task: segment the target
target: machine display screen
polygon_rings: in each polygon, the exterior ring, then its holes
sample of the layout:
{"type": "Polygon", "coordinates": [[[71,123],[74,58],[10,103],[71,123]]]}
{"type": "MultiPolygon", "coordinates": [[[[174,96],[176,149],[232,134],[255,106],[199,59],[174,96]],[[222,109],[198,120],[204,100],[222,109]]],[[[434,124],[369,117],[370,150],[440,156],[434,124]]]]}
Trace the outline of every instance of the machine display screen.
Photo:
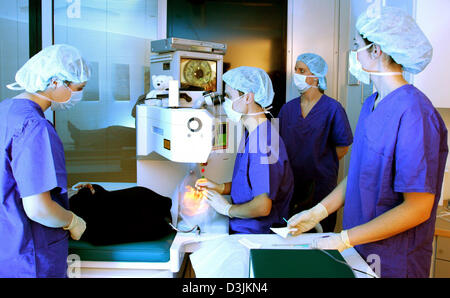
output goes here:
{"type": "Polygon", "coordinates": [[[226,149],[228,148],[227,143],[228,145],[228,122],[223,122],[216,124],[214,128],[213,145],[213,150],[226,149]]]}
{"type": "Polygon", "coordinates": [[[206,91],[217,92],[217,62],[213,60],[207,60],[187,58],[181,58],[180,67],[180,74],[181,90],[188,91],[206,91]]]}

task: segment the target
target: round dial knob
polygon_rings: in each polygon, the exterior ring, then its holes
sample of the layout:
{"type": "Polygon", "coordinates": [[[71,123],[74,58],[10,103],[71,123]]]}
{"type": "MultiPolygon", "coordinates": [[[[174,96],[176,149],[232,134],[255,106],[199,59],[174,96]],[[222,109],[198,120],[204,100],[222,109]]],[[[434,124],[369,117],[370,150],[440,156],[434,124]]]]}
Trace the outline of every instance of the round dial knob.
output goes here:
{"type": "Polygon", "coordinates": [[[200,119],[195,117],[193,117],[188,121],[188,125],[187,125],[190,131],[195,132],[199,131],[202,127],[202,123],[200,119]]]}

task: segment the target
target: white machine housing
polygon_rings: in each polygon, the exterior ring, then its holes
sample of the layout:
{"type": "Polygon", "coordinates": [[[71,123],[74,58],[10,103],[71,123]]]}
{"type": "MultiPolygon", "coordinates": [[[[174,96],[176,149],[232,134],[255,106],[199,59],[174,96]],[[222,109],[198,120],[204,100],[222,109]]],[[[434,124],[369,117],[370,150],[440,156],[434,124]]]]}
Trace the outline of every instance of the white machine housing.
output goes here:
{"type": "Polygon", "coordinates": [[[159,107],[146,105],[138,105],[136,110],[137,132],[137,152],[138,158],[147,156],[154,151],[164,157],[174,162],[189,163],[206,163],[213,146],[213,127],[214,119],[210,113],[205,109],[180,108],[176,109],[159,107]]]}
{"type": "Polygon", "coordinates": [[[208,41],[191,40],[180,38],[172,37],[170,38],[155,40],[151,41],[151,51],[155,53],[171,52],[180,50],[198,52],[203,52],[218,53],[225,54],[227,49],[227,45],[226,44],[208,41]]]}
{"type": "MultiPolygon", "coordinates": [[[[137,185],[149,188],[164,196],[172,198],[172,206],[179,206],[178,189],[195,163],[202,167],[200,174],[219,183],[231,181],[234,164],[235,153],[226,152],[230,145],[229,127],[224,120],[225,116],[220,105],[213,106],[203,97],[212,92],[223,94],[223,56],[226,51],[226,44],[219,48],[219,45],[206,46],[202,42],[178,39],[172,40],[151,41],[153,54],[150,58],[150,75],[161,75],[170,76],[174,79],[169,82],[169,89],[164,90],[155,100],[162,99],[161,106],[148,103],[136,106],[137,159],[137,185]],[[164,100],[168,101],[164,108],[164,100]],[[185,100],[191,97],[192,101],[185,100]]],[[[202,226],[201,232],[211,234],[228,234],[228,218],[217,214],[208,222],[208,226],[202,226]]],[[[177,219],[178,210],[171,215],[177,219]]],[[[179,225],[175,219],[172,224],[179,225]]]]}

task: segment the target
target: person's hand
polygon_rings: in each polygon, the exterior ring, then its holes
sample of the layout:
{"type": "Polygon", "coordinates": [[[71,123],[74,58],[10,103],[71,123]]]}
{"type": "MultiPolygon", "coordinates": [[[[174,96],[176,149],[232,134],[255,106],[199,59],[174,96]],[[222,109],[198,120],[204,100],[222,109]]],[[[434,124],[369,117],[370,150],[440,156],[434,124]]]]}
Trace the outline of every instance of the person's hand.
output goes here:
{"type": "Polygon", "coordinates": [[[291,217],[288,222],[288,227],[292,229],[296,229],[296,231],[292,231],[291,234],[293,236],[297,236],[314,228],[322,220],[328,216],[328,213],[325,207],[320,203],[314,207],[310,209],[301,212],[291,217]]]}
{"type": "Polygon", "coordinates": [[[230,209],[232,205],[221,195],[217,192],[213,190],[205,190],[201,193],[203,193],[206,199],[210,206],[214,208],[217,212],[223,215],[230,217],[229,212],[230,209]]]}
{"type": "Polygon", "coordinates": [[[72,218],[71,223],[67,226],[62,229],[67,230],[69,230],[72,239],[75,240],[79,240],[84,232],[86,228],[86,223],[82,218],[77,216],[75,213],[71,212],[72,214],[72,218]]]}
{"type": "Polygon", "coordinates": [[[323,237],[315,239],[312,244],[312,248],[323,249],[337,250],[340,252],[352,247],[349,240],[348,235],[346,230],[343,230],[341,233],[323,237]]]}
{"type": "Polygon", "coordinates": [[[202,191],[207,189],[209,190],[213,190],[221,194],[223,193],[224,185],[225,184],[217,184],[216,182],[209,180],[205,178],[201,178],[196,181],[195,186],[199,191],[202,191]]]}

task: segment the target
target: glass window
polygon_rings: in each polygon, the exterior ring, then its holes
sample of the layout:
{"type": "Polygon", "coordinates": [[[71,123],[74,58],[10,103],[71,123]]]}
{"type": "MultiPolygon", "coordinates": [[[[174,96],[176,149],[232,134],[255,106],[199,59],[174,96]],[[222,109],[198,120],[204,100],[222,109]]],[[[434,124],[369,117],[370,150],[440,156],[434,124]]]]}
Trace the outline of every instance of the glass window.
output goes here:
{"type": "Polygon", "coordinates": [[[135,121],[132,115],[132,110],[138,98],[149,91],[150,41],[157,38],[158,10],[158,0],[135,0],[131,1],[115,0],[78,0],[72,1],[54,0],[54,34],[55,44],[66,43],[77,47],[91,64],[92,76],[86,87],[83,100],[69,111],[57,111],[55,118],[55,123],[58,133],[64,144],[69,186],[77,182],[84,181],[136,182],[136,144],[135,121]]]}
{"type": "Polygon", "coordinates": [[[28,0],[14,0],[12,1],[2,1],[0,12],[0,37],[0,62],[0,101],[6,98],[16,96],[19,92],[7,89],[6,85],[15,82],[15,75],[17,71],[29,58],[29,9],[28,0]]]}

